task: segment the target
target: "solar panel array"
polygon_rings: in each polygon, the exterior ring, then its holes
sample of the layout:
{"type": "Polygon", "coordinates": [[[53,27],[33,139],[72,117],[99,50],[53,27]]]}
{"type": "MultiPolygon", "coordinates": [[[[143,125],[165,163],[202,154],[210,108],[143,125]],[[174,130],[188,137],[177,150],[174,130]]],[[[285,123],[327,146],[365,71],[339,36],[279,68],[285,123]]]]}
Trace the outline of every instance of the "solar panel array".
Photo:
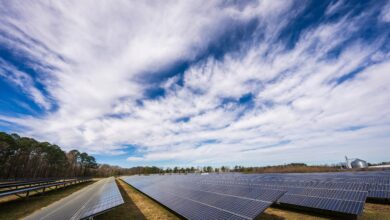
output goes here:
{"type": "Polygon", "coordinates": [[[312,184],[316,184],[316,188],[336,189],[358,191],[367,191],[368,193],[367,197],[375,199],[390,199],[390,172],[386,171],[375,172],[371,171],[372,172],[353,172],[331,173],[298,174],[278,174],[258,175],[254,178],[261,182],[273,180],[277,180],[287,182],[305,182],[303,183],[311,182],[312,184]]]}
{"type": "MultiPolygon", "coordinates": [[[[362,212],[367,195],[367,191],[361,190],[354,190],[344,184],[335,184],[331,182],[324,182],[309,180],[305,180],[300,178],[294,180],[290,179],[282,180],[277,180],[259,179],[253,178],[249,183],[254,186],[258,186],[264,188],[284,190],[287,192],[278,200],[279,203],[320,209],[349,214],[359,214],[362,212]]],[[[240,180],[236,180],[238,184],[243,184],[240,180]]],[[[251,177],[257,176],[255,175],[251,177]]]]}
{"type": "Polygon", "coordinates": [[[285,191],[268,189],[263,191],[260,187],[240,186],[233,186],[225,187],[213,184],[202,183],[197,175],[184,175],[180,176],[140,176],[122,177],[123,180],[175,212],[188,219],[252,219],[267,208],[282,195],[286,192],[285,191]]]}
{"type": "Polygon", "coordinates": [[[53,179],[36,179],[38,180],[24,181],[16,181],[0,183],[0,189],[7,188],[16,188],[22,186],[34,185],[43,184],[51,182],[55,182],[57,180],[53,179]]]}
{"type": "Polygon", "coordinates": [[[225,219],[233,218],[244,219],[252,219],[272,204],[273,202],[301,207],[318,209],[347,214],[358,215],[362,213],[367,198],[390,199],[390,172],[380,172],[351,172],[329,173],[285,174],[221,174],[199,175],[195,174],[181,175],[163,175],[141,176],[121,177],[124,181],[161,203],[172,210],[189,219],[203,219],[221,215],[225,219]]]}
{"type": "MultiPolygon", "coordinates": [[[[363,210],[365,201],[368,193],[365,185],[357,184],[351,184],[339,182],[333,182],[328,179],[318,179],[312,178],[313,176],[302,174],[277,174],[243,175],[237,174],[233,176],[234,184],[246,184],[259,187],[273,189],[285,190],[286,192],[277,202],[282,204],[286,204],[311,208],[319,209],[348,214],[359,215],[363,210]]],[[[212,178],[207,181],[215,181],[221,178],[212,178]]]]}
{"type": "Polygon", "coordinates": [[[32,191],[44,190],[51,187],[65,186],[69,186],[75,184],[87,181],[90,181],[90,179],[84,178],[80,179],[67,179],[59,181],[35,181],[23,183],[13,184],[8,185],[8,187],[4,187],[0,192],[0,197],[3,197],[13,195],[19,195],[24,193],[28,193],[32,191]]]}
{"type": "Polygon", "coordinates": [[[74,220],[90,218],[124,203],[123,199],[113,177],[109,178],[106,178],[84,188],[76,193],[74,193],[40,210],[25,218],[28,220],[49,220],[53,219],[60,220],[74,220]]]}

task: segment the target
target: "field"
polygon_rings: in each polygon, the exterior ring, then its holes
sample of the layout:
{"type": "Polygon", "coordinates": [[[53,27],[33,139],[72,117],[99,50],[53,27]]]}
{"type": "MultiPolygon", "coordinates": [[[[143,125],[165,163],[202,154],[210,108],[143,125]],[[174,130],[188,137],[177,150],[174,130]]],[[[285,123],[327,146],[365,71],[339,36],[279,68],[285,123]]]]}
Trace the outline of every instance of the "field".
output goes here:
{"type": "MultiPolygon", "coordinates": [[[[117,180],[119,186],[123,197],[127,203],[121,207],[117,208],[97,217],[98,220],[123,219],[147,219],[154,220],[161,219],[159,220],[168,219],[179,219],[167,209],[166,209],[137,190],[120,180],[117,180]]],[[[329,216],[296,210],[276,208],[275,206],[267,209],[264,213],[259,216],[256,220],[279,220],[283,219],[296,220],[326,220],[335,219],[335,216],[329,216]]],[[[390,220],[390,204],[380,204],[366,203],[365,209],[363,215],[358,218],[358,220],[390,220]]]]}
{"type": "MultiPolygon", "coordinates": [[[[124,204],[100,215],[94,218],[98,220],[109,220],[114,219],[118,220],[125,219],[158,220],[172,220],[180,218],[167,209],[137,190],[121,180],[117,179],[116,182],[119,187],[120,191],[125,202],[124,204]]],[[[91,183],[84,183],[59,190],[55,190],[39,195],[34,195],[26,199],[13,199],[15,200],[0,203],[0,220],[4,219],[19,219],[66,196],[76,192],[91,183]]],[[[328,216],[324,214],[280,207],[270,207],[263,213],[258,216],[255,220],[279,220],[283,219],[300,220],[321,220],[338,219],[333,216],[328,216]]],[[[358,217],[358,220],[390,220],[390,204],[382,204],[366,203],[364,211],[362,215],[358,217]]]]}

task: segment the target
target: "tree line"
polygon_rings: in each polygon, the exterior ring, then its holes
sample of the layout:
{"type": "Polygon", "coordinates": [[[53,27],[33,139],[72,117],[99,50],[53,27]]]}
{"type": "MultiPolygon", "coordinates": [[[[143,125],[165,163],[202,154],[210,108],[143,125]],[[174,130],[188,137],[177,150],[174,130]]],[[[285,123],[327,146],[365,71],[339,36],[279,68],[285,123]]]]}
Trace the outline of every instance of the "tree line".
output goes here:
{"type": "Polygon", "coordinates": [[[59,146],[46,142],[40,142],[32,138],[26,137],[21,137],[16,134],[8,134],[4,132],[0,132],[0,178],[3,179],[24,178],[28,178],[81,177],[91,176],[95,174],[98,166],[94,157],[87,154],[87,153],[76,150],[72,150],[68,152],[63,151],[59,146]]]}
{"type": "Polygon", "coordinates": [[[40,142],[32,138],[26,137],[21,137],[16,134],[8,134],[4,132],[0,132],[0,179],[26,178],[77,177],[99,177],[146,174],[166,174],[179,173],[183,174],[190,173],[212,173],[235,172],[251,173],[290,172],[325,172],[340,171],[339,167],[335,165],[331,166],[324,165],[322,166],[309,166],[303,163],[294,163],[274,166],[256,167],[235,166],[231,168],[227,166],[215,167],[210,166],[198,167],[184,167],[162,168],[154,166],[141,166],[129,168],[124,168],[107,164],[98,164],[95,158],[87,153],[76,150],[72,150],[68,152],[63,151],[59,146],[46,142],[40,142]]]}
{"type": "Polygon", "coordinates": [[[216,167],[209,166],[187,167],[173,167],[161,168],[153,166],[151,167],[141,167],[143,166],[128,168],[113,167],[107,165],[107,171],[112,175],[129,175],[168,174],[177,174],[200,173],[224,173],[229,172],[252,173],[286,173],[319,172],[333,172],[340,171],[340,167],[335,165],[324,165],[310,166],[306,164],[302,163],[291,163],[289,164],[270,166],[258,167],[254,166],[246,167],[237,165],[233,167],[226,166],[216,167]]]}

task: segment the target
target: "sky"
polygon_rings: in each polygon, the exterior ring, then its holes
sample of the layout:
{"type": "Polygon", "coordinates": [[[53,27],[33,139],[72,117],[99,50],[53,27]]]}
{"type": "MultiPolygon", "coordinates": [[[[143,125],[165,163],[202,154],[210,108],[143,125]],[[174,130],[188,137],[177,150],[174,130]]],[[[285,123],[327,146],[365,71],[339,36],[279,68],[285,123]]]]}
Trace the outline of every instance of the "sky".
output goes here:
{"type": "Polygon", "coordinates": [[[87,0],[83,1],[15,0],[0,2],[0,131],[12,132],[57,144],[65,150],[77,149],[94,155],[98,162],[129,167],[141,165],[170,166],[210,166],[230,165],[258,166],[299,162],[314,164],[328,164],[341,162],[345,156],[361,158],[371,162],[390,161],[390,1],[383,0],[353,1],[278,0],[238,1],[207,0],[191,1],[168,0],[164,1],[87,0]]]}

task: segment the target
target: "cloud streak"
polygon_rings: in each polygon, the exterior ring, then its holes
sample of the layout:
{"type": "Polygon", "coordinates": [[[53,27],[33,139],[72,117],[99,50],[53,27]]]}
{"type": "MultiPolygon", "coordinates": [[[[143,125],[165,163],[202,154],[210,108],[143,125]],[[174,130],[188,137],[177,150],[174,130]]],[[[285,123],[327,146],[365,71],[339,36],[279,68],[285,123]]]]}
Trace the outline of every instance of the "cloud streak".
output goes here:
{"type": "Polygon", "coordinates": [[[369,4],[361,11],[355,10],[349,2],[340,1],[322,6],[321,20],[305,26],[303,21],[314,8],[291,1],[267,1],[232,3],[221,1],[205,1],[193,2],[169,1],[163,4],[158,2],[120,1],[116,4],[99,3],[88,1],[73,3],[49,3],[34,1],[27,4],[16,1],[2,4],[0,41],[15,53],[20,53],[25,63],[33,68],[36,74],[32,76],[19,68],[18,64],[5,59],[1,61],[2,77],[24,88],[33,101],[44,109],[41,116],[0,116],[0,120],[17,124],[24,133],[60,144],[68,149],[76,147],[97,154],[126,154],[127,145],[136,146],[136,153],[128,156],[128,163],[200,165],[209,164],[268,164],[292,161],[305,161],[313,163],[335,162],[345,154],[381,161],[385,152],[390,153],[389,140],[390,67],[388,42],[389,30],[385,12],[375,4],[369,4]],[[367,25],[383,30],[371,36],[364,36],[367,25]],[[162,92],[156,96],[147,95],[151,88],[162,92]],[[44,88],[36,88],[34,80],[42,84],[44,88]],[[378,155],[372,154],[372,149],[384,152],[378,155]],[[184,62],[187,68],[177,68],[184,62]]]}

